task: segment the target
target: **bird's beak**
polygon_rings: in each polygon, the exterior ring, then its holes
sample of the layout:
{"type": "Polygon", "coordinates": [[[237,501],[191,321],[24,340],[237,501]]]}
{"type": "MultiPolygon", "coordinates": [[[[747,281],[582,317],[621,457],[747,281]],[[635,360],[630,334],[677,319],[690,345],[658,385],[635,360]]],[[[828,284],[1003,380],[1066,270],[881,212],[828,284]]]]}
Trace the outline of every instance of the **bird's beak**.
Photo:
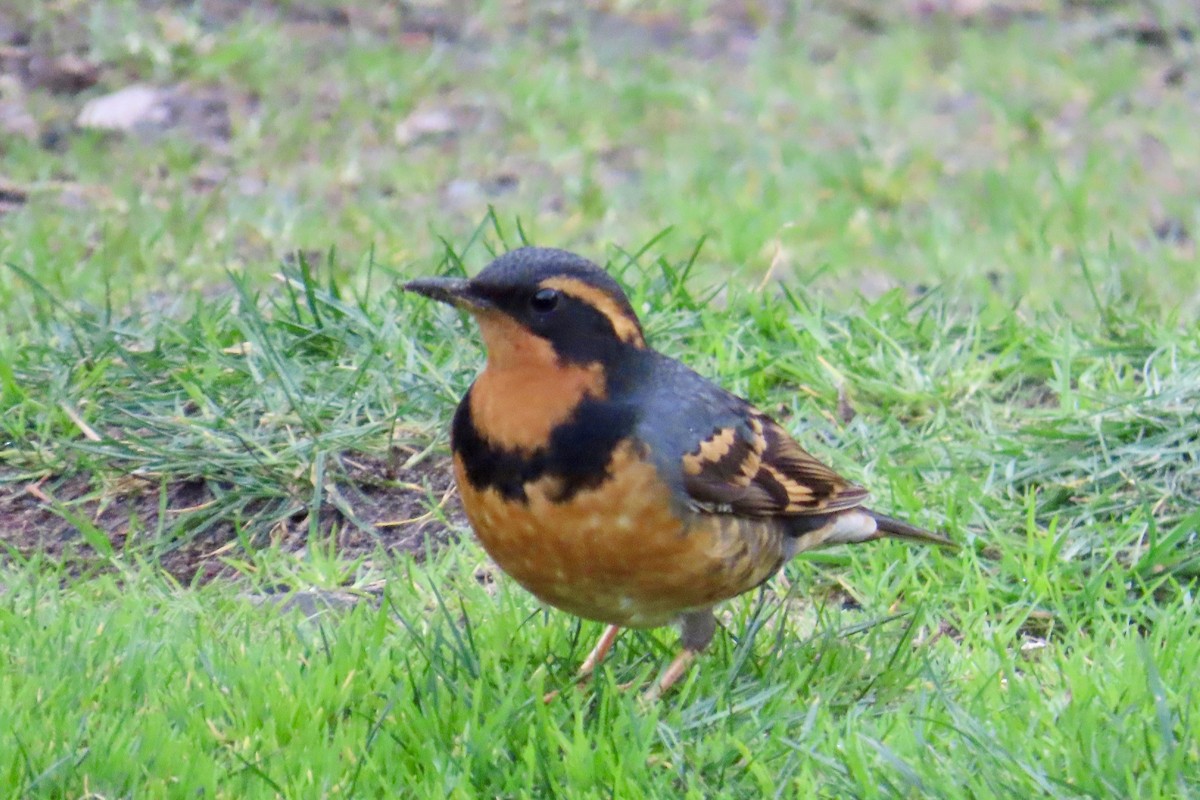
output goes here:
{"type": "Polygon", "coordinates": [[[414,292],[434,300],[450,304],[467,311],[487,309],[492,306],[492,302],[478,292],[469,280],[457,278],[435,277],[413,280],[403,286],[404,290],[414,292]]]}

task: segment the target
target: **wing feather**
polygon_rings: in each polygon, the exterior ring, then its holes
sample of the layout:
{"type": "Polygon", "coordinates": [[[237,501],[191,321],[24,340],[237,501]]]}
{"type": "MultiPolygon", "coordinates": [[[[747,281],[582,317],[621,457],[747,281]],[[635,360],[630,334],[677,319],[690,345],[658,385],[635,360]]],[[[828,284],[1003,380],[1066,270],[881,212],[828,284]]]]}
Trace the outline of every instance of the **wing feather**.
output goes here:
{"type": "Polygon", "coordinates": [[[685,489],[700,509],[712,511],[725,511],[753,516],[798,516],[824,514],[856,507],[866,499],[866,490],[846,480],[806,451],[777,423],[757,410],[749,409],[741,423],[716,428],[682,459],[685,489]]]}

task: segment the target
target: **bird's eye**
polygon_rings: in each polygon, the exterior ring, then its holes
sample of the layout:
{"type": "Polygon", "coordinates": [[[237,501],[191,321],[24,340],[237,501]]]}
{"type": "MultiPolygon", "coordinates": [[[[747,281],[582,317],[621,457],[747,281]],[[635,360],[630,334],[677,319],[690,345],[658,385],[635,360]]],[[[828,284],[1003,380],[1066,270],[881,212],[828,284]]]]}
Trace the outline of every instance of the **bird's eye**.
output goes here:
{"type": "Polygon", "coordinates": [[[560,294],[556,289],[544,288],[537,291],[530,299],[530,304],[533,310],[540,313],[546,313],[551,311],[558,305],[560,294]]]}

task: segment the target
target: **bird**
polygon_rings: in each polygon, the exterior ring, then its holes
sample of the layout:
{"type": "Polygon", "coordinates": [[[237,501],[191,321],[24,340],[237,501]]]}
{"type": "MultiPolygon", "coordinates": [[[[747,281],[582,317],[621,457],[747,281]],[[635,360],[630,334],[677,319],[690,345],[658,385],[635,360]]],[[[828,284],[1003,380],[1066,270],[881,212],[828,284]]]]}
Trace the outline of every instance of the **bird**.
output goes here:
{"type": "Polygon", "coordinates": [[[608,625],[576,674],[585,680],[608,654],[622,628],[652,628],[678,623],[682,648],[644,696],[657,699],[681,679],[715,636],[714,606],[760,586],[797,553],[825,546],[863,542],[890,537],[954,548],[951,539],[867,508],[867,490],[840,475],[801,447],[783,426],[750,403],[647,344],[641,322],[619,283],[592,261],[566,250],[525,246],[498,256],[473,278],[430,277],[407,281],[403,289],[463,310],[476,319],[487,361],[457,407],[449,430],[453,469],[465,514],[481,545],[499,568],[546,605],[608,625]]]}

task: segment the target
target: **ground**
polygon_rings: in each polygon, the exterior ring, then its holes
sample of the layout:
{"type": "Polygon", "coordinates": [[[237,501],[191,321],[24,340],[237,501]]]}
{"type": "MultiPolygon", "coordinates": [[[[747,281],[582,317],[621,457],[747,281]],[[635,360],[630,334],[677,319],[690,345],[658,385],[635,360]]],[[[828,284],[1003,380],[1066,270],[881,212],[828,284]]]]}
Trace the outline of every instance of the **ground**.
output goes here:
{"type": "Polygon", "coordinates": [[[1200,66],[1193,4],[982,0],[927,2],[423,2],[62,0],[0,3],[0,665],[0,784],[23,796],[377,796],[404,785],[425,796],[597,795],[1035,796],[1188,796],[1200,786],[1195,659],[1200,407],[1200,275],[1194,238],[1200,219],[1200,66]],[[626,634],[594,684],[542,706],[543,692],[564,687],[599,627],[544,610],[497,572],[470,537],[447,470],[447,420],[484,356],[469,321],[397,288],[408,276],[477,271],[492,254],[525,242],[571,248],[607,264],[628,289],[653,344],[767,409],[815,453],[872,490],[874,506],[945,532],[965,545],[957,555],[882,545],[797,559],[774,583],[721,609],[723,632],[690,681],[653,709],[616,686],[647,681],[672,655],[672,631],[626,634]]]}

